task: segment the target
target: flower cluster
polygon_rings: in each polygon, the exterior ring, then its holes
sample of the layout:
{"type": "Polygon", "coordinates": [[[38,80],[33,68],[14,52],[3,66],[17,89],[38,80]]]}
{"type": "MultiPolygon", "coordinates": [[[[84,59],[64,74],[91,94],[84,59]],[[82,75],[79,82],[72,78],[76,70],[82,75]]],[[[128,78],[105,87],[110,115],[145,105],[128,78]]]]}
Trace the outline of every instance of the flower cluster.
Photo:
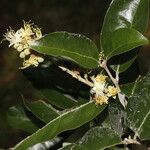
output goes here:
{"type": "Polygon", "coordinates": [[[93,79],[94,85],[92,89],[91,90],[91,94],[93,94],[93,100],[95,101],[96,105],[108,104],[108,101],[111,96],[113,98],[116,99],[116,94],[117,96],[118,92],[117,88],[116,88],[113,86],[107,84],[106,82],[107,76],[100,74],[98,75],[93,79]]]}
{"type": "Polygon", "coordinates": [[[43,36],[42,35],[40,28],[39,28],[33,24],[29,23],[30,22],[26,23],[24,21],[24,27],[21,28],[16,32],[13,30],[12,29],[8,30],[6,34],[4,35],[5,39],[9,41],[10,42],[9,47],[13,46],[19,53],[20,58],[24,58],[23,67],[20,68],[23,69],[32,65],[34,66],[38,66],[38,64],[44,61],[44,59],[36,54],[32,54],[33,52],[30,48],[30,44],[31,44],[43,36]]]}

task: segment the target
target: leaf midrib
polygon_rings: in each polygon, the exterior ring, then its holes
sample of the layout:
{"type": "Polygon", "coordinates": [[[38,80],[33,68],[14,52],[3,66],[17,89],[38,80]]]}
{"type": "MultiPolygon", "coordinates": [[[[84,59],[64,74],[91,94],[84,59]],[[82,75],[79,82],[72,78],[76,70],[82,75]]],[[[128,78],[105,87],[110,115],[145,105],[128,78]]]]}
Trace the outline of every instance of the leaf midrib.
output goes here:
{"type": "MultiPolygon", "coordinates": [[[[66,49],[61,49],[48,46],[39,46],[38,44],[38,47],[42,48],[43,47],[44,48],[55,49],[59,51],[59,50],[63,52],[63,51],[69,53],[74,54],[78,56],[82,57],[93,60],[96,62],[99,62],[93,57],[91,57],[86,55],[82,55],[78,53],[65,50],[66,49]]],[[[35,47],[34,44],[32,48],[32,45],[31,48],[35,49],[33,47],[35,47]]],[[[40,52],[39,49],[38,51],[40,52]]],[[[54,53],[53,55],[55,55],[54,53]]],[[[44,52],[44,54],[45,54],[45,53],[44,52]]]]}
{"type": "Polygon", "coordinates": [[[147,119],[150,114],[150,109],[147,114],[144,118],[139,127],[137,130],[137,133],[139,133],[143,125],[147,119]]]}

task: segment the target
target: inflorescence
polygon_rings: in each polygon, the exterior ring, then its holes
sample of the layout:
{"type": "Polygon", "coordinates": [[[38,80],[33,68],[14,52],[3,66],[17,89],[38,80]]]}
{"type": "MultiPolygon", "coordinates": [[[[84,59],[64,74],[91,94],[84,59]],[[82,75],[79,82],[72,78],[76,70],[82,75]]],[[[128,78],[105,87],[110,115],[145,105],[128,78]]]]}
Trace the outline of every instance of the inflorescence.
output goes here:
{"type": "Polygon", "coordinates": [[[82,78],[79,73],[78,75],[77,73],[66,68],[61,66],[59,66],[59,68],[71,75],[71,76],[75,78],[79,81],[89,86],[90,88],[91,86],[90,94],[91,92],[91,100],[95,102],[96,105],[108,104],[108,100],[111,98],[116,99],[116,97],[120,90],[115,87],[116,86],[109,85],[106,81],[106,80],[108,77],[102,74],[98,74],[95,78],[94,76],[90,77],[91,80],[89,81],[86,75],[84,78],[82,78]]]}
{"type": "Polygon", "coordinates": [[[36,26],[35,25],[28,22],[24,22],[24,27],[22,27],[17,31],[16,32],[13,30],[12,29],[8,30],[6,34],[4,36],[6,41],[7,40],[8,40],[10,44],[9,45],[10,48],[11,46],[16,49],[19,53],[19,57],[23,59],[23,66],[20,68],[22,69],[26,68],[32,65],[33,66],[37,67],[39,64],[40,63],[44,61],[43,57],[39,56],[40,55],[30,49],[30,45],[34,42],[42,37],[41,29],[36,26]]]}
{"type": "Polygon", "coordinates": [[[91,93],[93,96],[93,98],[92,98],[95,102],[96,105],[108,104],[108,101],[111,96],[114,99],[116,99],[116,95],[118,94],[118,91],[116,87],[109,85],[108,84],[106,81],[107,77],[107,76],[100,74],[98,75],[93,79],[94,85],[92,89],[91,88],[91,93]]]}

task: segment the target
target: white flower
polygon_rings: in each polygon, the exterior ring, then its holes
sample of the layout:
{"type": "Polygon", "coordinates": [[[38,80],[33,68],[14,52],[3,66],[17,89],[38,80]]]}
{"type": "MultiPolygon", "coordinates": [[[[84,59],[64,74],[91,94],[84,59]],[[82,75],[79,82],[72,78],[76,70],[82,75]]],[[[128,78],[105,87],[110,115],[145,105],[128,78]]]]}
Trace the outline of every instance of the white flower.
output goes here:
{"type": "Polygon", "coordinates": [[[118,91],[117,88],[113,87],[115,86],[110,86],[109,84],[109,87],[107,82],[106,84],[106,80],[107,76],[100,74],[96,76],[93,80],[94,85],[90,92],[91,92],[92,95],[94,95],[93,100],[94,100],[96,105],[108,104],[108,101],[110,97],[113,97],[115,100],[117,93],[118,95],[118,91]]]}
{"type": "Polygon", "coordinates": [[[117,94],[118,94],[119,91],[117,90],[118,89],[113,86],[108,86],[107,90],[106,88],[107,96],[109,97],[113,97],[115,99],[117,94]]]}
{"type": "Polygon", "coordinates": [[[103,95],[105,89],[106,83],[106,79],[108,77],[101,74],[99,75],[98,75],[94,78],[93,82],[94,80],[94,85],[92,89],[91,88],[91,93],[96,93],[96,95],[103,95]]]}
{"type": "Polygon", "coordinates": [[[96,93],[98,95],[102,95],[105,89],[105,83],[101,84],[101,83],[96,82],[95,81],[94,86],[91,90],[92,93],[96,93]]]}
{"type": "Polygon", "coordinates": [[[23,69],[24,69],[32,65],[36,67],[40,64],[39,63],[43,62],[45,60],[43,58],[32,54],[32,56],[31,54],[29,59],[24,61],[23,63],[23,67],[20,68],[23,69]]]}
{"type": "Polygon", "coordinates": [[[24,66],[20,68],[25,68],[30,66],[32,65],[36,67],[40,63],[44,61],[45,60],[41,57],[37,56],[37,59],[35,53],[34,55],[34,62],[33,60],[32,51],[30,49],[30,44],[31,44],[43,36],[42,35],[40,28],[39,28],[33,24],[32,24],[28,22],[26,24],[24,21],[24,27],[19,29],[19,30],[15,32],[15,31],[11,29],[7,31],[8,32],[4,35],[6,40],[8,40],[10,44],[9,43],[9,47],[12,46],[20,53],[19,56],[24,59],[23,65],[24,66]],[[32,62],[31,60],[32,58],[32,62]]]}

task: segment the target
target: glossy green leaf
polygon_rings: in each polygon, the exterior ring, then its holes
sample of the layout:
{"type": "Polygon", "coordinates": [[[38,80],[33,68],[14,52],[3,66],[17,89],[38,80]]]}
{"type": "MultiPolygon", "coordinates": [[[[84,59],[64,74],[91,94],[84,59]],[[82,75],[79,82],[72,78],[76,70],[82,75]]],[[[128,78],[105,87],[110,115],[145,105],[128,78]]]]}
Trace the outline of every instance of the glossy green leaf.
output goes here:
{"type": "Polygon", "coordinates": [[[66,109],[74,107],[79,105],[77,100],[76,102],[72,97],[72,99],[64,95],[63,94],[51,89],[41,89],[40,91],[42,94],[47,100],[47,101],[56,106],[60,108],[66,109]]]}
{"type": "Polygon", "coordinates": [[[47,102],[42,101],[28,102],[26,100],[25,105],[28,109],[30,111],[41,120],[46,123],[50,122],[50,121],[59,116],[58,112],[49,104],[45,103],[47,102]]]}
{"type": "Polygon", "coordinates": [[[113,130],[108,128],[95,127],[95,128],[90,129],[75,145],[71,147],[71,150],[103,150],[112,146],[117,145],[121,143],[121,139],[117,133],[113,130]]]}
{"type": "Polygon", "coordinates": [[[96,46],[91,40],[86,37],[82,35],[72,33],[62,32],[53,32],[55,33],[51,33],[44,36],[40,39],[32,44],[31,47],[31,48],[40,53],[48,55],[57,56],[62,56],[68,58],[69,58],[77,63],[83,67],[88,68],[96,68],[98,65],[98,50],[96,46]]]}
{"type": "Polygon", "coordinates": [[[129,68],[135,63],[137,59],[138,51],[140,48],[138,47],[136,48],[131,51],[126,52],[119,55],[113,56],[115,57],[111,57],[107,62],[108,66],[109,66],[115,71],[119,71],[117,72],[122,73],[124,72],[129,68]]]}
{"type": "Polygon", "coordinates": [[[134,57],[128,61],[122,64],[116,65],[111,65],[110,67],[115,71],[119,71],[119,73],[123,72],[131,66],[137,57],[136,55],[135,57],[134,57]]]}
{"type": "Polygon", "coordinates": [[[134,84],[136,83],[133,82],[131,83],[125,84],[120,86],[122,92],[129,98],[132,94],[134,90],[134,84]]]}
{"type": "Polygon", "coordinates": [[[142,77],[139,75],[135,81],[133,82],[121,85],[120,84],[120,88],[123,94],[124,93],[126,96],[127,98],[128,96],[128,98],[133,95],[134,92],[137,85],[142,77]]]}
{"type": "Polygon", "coordinates": [[[61,115],[47,124],[47,125],[22,141],[14,147],[14,150],[25,150],[29,147],[37,143],[38,143],[49,140],[53,138],[60,133],[64,131],[71,130],[79,127],[88,122],[94,118],[105,109],[105,105],[99,106],[101,107],[96,107],[96,105],[92,102],[88,102],[90,103],[87,103],[69,111],[61,115]]]}
{"type": "Polygon", "coordinates": [[[142,139],[149,139],[150,137],[149,127],[150,119],[150,90],[149,92],[150,86],[150,72],[144,79],[137,83],[136,88],[135,86],[134,92],[129,99],[129,102],[127,107],[128,125],[135,133],[138,136],[142,139]]]}
{"type": "Polygon", "coordinates": [[[19,129],[20,129],[27,132],[32,133],[38,130],[38,127],[30,120],[25,113],[24,109],[20,106],[14,106],[10,108],[9,109],[7,115],[7,119],[9,124],[13,127],[19,129]]]}
{"type": "MultiPolygon", "coordinates": [[[[148,44],[149,43],[148,39],[144,37],[141,33],[133,29],[125,28],[120,28],[122,29],[118,29],[112,33],[113,34],[108,36],[110,37],[108,37],[104,40],[102,45],[103,47],[104,53],[107,58],[108,59],[113,56],[121,54],[126,52],[139,46],[148,44]]],[[[103,36],[102,38],[105,36],[103,35],[101,36],[103,36]]]]}
{"type": "Polygon", "coordinates": [[[124,0],[126,1],[118,0],[113,0],[106,14],[101,34],[101,44],[102,50],[103,50],[106,57],[109,58],[115,55],[117,55],[123,53],[132,49],[139,46],[148,44],[148,40],[139,32],[143,32],[145,30],[148,18],[148,13],[149,15],[148,8],[148,0],[124,0]]]}
{"type": "Polygon", "coordinates": [[[148,24],[149,14],[149,0],[141,0],[139,1],[140,3],[136,11],[136,12],[133,17],[134,18],[132,23],[132,27],[141,32],[142,33],[144,33],[146,29],[148,24]]]}

